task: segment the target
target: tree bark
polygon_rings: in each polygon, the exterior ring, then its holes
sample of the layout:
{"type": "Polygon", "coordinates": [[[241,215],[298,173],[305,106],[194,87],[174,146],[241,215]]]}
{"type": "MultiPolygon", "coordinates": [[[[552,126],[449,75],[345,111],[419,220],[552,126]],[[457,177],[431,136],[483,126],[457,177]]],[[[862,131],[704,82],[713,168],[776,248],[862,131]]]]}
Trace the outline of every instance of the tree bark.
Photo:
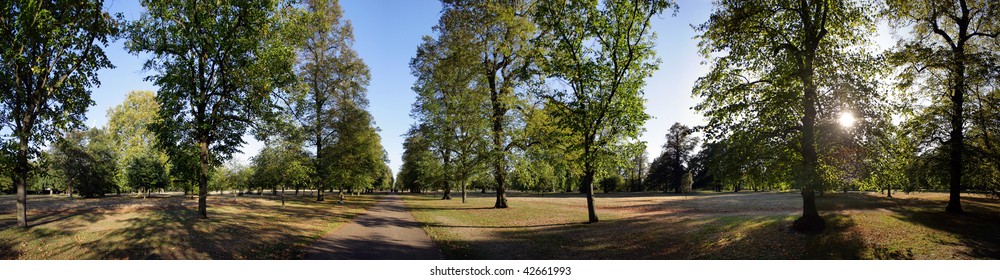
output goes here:
{"type": "Polygon", "coordinates": [[[461,183],[461,189],[462,199],[462,203],[466,203],[467,194],[466,191],[466,184],[464,180],[461,183]]]}
{"type": "Polygon", "coordinates": [[[208,219],[207,212],[208,179],[209,165],[209,159],[208,141],[202,140],[200,144],[200,163],[201,171],[198,175],[199,186],[198,213],[199,218],[204,219],[208,219]]]}
{"type": "Polygon", "coordinates": [[[28,138],[23,131],[18,134],[19,142],[18,148],[15,159],[13,179],[16,186],[16,208],[17,224],[19,227],[28,228],[26,210],[27,206],[26,181],[30,167],[28,160],[29,148],[28,138]]]}
{"type": "Polygon", "coordinates": [[[599,218],[596,214],[594,197],[593,184],[594,175],[595,171],[593,169],[592,163],[588,162],[585,163],[585,168],[583,182],[583,186],[582,186],[586,193],[587,204],[588,210],[588,217],[589,215],[588,223],[595,223],[599,222],[599,218]]]}
{"type": "Polygon", "coordinates": [[[492,143],[495,156],[493,161],[494,171],[494,176],[497,186],[495,208],[507,208],[509,207],[505,192],[506,188],[505,181],[506,163],[503,128],[503,122],[507,109],[501,98],[504,89],[498,87],[496,83],[496,78],[492,73],[488,73],[488,78],[491,94],[492,116],[491,114],[492,130],[492,143]]]}
{"type": "Polygon", "coordinates": [[[443,195],[441,199],[444,200],[451,200],[451,195],[450,197],[451,191],[450,181],[445,180],[444,185],[445,185],[443,195]]]}
{"type": "Polygon", "coordinates": [[[816,94],[817,89],[813,80],[814,72],[812,65],[814,53],[810,53],[805,56],[802,67],[800,77],[804,87],[803,100],[804,114],[802,118],[802,143],[803,169],[800,173],[799,182],[804,185],[802,189],[803,205],[803,215],[793,223],[793,228],[801,232],[819,232],[825,230],[825,221],[819,216],[815,201],[815,189],[818,161],[818,156],[816,151],[815,142],[816,94]]]}
{"type": "Polygon", "coordinates": [[[946,212],[958,214],[963,213],[960,196],[962,188],[961,183],[961,179],[963,172],[964,132],[963,133],[964,121],[963,110],[965,90],[965,71],[966,66],[964,62],[965,57],[963,47],[960,42],[959,48],[955,52],[955,57],[954,90],[951,98],[953,110],[950,121],[952,127],[950,132],[949,189],[950,187],[949,202],[946,208],[946,212]]]}

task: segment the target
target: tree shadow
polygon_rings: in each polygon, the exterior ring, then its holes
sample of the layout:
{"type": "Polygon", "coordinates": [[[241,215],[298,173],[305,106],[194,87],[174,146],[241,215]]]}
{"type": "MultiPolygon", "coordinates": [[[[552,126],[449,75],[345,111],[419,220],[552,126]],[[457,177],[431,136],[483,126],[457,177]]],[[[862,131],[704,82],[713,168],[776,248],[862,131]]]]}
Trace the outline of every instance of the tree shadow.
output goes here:
{"type": "MultiPolygon", "coordinates": [[[[794,216],[724,216],[718,217],[698,216],[681,218],[649,217],[620,219],[592,224],[571,223],[531,227],[488,227],[496,229],[488,237],[475,240],[448,240],[440,243],[447,259],[616,259],[620,260],[643,259],[858,259],[864,257],[865,244],[859,235],[848,233],[855,223],[846,216],[827,216],[831,230],[818,234],[802,234],[789,230],[794,216]]],[[[429,224],[425,226],[446,228],[461,227],[436,224],[429,224]]]]}
{"type": "Polygon", "coordinates": [[[4,239],[0,239],[0,259],[9,260],[18,259],[23,253],[19,250],[15,249],[16,245],[15,241],[4,239]]]}
{"type": "MultiPolygon", "coordinates": [[[[963,198],[967,215],[951,215],[943,212],[946,202],[935,196],[915,196],[903,198],[886,198],[871,194],[830,194],[818,199],[820,212],[827,221],[827,230],[817,234],[802,234],[791,230],[791,224],[801,213],[801,196],[796,193],[754,193],[727,195],[701,195],[683,199],[641,200],[598,202],[599,209],[628,212],[625,218],[603,220],[597,224],[559,223],[526,226],[498,224],[471,226],[446,219],[423,223],[429,232],[439,232],[437,241],[449,259],[913,259],[920,245],[894,236],[895,222],[914,223],[918,228],[905,228],[914,240],[932,240],[942,245],[959,247],[958,258],[1000,258],[1000,227],[1000,209],[996,200],[975,197],[963,198]],[[952,239],[933,237],[935,231],[947,232],[957,238],[952,239]]],[[[416,211],[442,211],[434,206],[416,211]]],[[[948,257],[933,254],[920,257],[948,257]]],[[[457,207],[449,210],[463,210],[457,207]]]]}
{"type": "MultiPolygon", "coordinates": [[[[162,205],[154,209],[144,208],[127,208],[120,211],[107,211],[93,207],[60,211],[32,216],[32,229],[6,229],[20,236],[29,235],[31,239],[50,243],[50,249],[56,252],[71,251],[70,258],[107,259],[294,259],[300,257],[303,248],[323,234],[331,221],[349,221],[370,204],[361,202],[340,204],[334,202],[288,201],[285,207],[275,206],[274,202],[262,203],[254,199],[241,199],[231,200],[216,198],[209,202],[209,219],[197,219],[196,203],[184,200],[162,205]],[[81,230],[87,230],[86,234],[97,234],[98,238],[87,238],[83,241],[71,240],[81,230]],[[107,224],[99,224],[104,219],[113,219],[107,224]]],[[[24,255],[13,244],[19,239],[0,239],[0,258],[19,258],[24,255]]]]}

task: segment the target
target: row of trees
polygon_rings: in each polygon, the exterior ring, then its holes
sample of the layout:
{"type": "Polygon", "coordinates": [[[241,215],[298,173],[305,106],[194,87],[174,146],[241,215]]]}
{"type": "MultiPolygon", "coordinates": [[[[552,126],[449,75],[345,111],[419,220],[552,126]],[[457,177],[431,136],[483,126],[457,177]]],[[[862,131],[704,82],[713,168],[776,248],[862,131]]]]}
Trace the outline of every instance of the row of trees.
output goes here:
{"type": "Polygon", "coordinates": [[[677,6],[671,1],[509,1],[505,2],[443,1],[443,11],[433,36],[425,36],[410,65],[417,80],[413,88],[418,95],[413,107],[413,116],[418,122],[409,132],[405,144],[404,161],[399,176],[402,187],[416,191],[429,187],[444,186],[444,199],[450,199],[452,186],[460,187],[464,197],[466,186],[472,182],[490,182],[481,178],[488,173],[496,191],[496,208],[508,208],[505,192],[509,187],[563,189],[579,184],[587,196],[590,223],[599,221],[594,209],[593,186],[598,179],[629,160],[628,156],[644,148],[637,140],[643,123],[650,117],[644,112],[643,84],[659,64],[654,52],[651,18],[677,6]]]}
{"type": "Polygon", "coordinates": [[[692,129],[677,124],[669,130],[663,153],[648,166],[643,143],[635,141],[646,118],[641,88],[657,65],[648,18],[677,6],[667,1],[515,1],[502,4],[444,0],[444,10],[433,36],[427,36],[411,62],[418,98],[412,114],[419,121],[408,133],[399,185],[414,191],[443,185],[447,199],[453,184],[492,185],[497,191],[497,208],[507,207],[503,191],[509,187],[539,191],[580,189],[587,194],[591,223],[598,220],[593,211],[593,184],[598,180],[609,189],[682,191],[687,185],[710,189],[801,189],[804,214],[793,225],[804,232],[826,228],[815,206],[815,193],[838,189],[912,189],[947,189],[951,192],[947,212],[962,213],[960,193],[971,188],[995,192],[1000,181],[1000,153],[993,140],[997,130],[1000,62],[1000,9],[989,0],[932,1],[777,0],[773,1],[716,1],[710,20],[697,26],[700,51],[712,70],[697,81],[692,94],[702,102],[693,108],[706,116],[707,125],[692,129]],[[876,24],[881,19],[903,34],[896,47],[886,52],[875,51],[872,40],[876,24]],[[705,138],[699,153],[693,154],[698,130],[705,138]]]}
{"type": "Polygon", "coordinates": [[[361,189],[377,184],[388,184],[386,158],[367,106],[365,89],[370,79],[368,69],[352,50],[353,34],[335,1],[307,1],[300,3],[271,0],[231,1],[141,1],[146,11],[135,21],[127,22],[102,10],[103,1],[14,1],[0,9],[0,37],[12,44],[0,53],[0,115],[5,135],[3,158],[17,194],[17,225],[26,227],[27,188],[31,177],[40,172],[61,172],[59,177],[68,185],[95,188],[93,195],[122,190],[123,186],[147,188],[176,183],[198,186],[200,218],[207,218],[206,199],[212,174],[238,174],[242,172],[216,172],[217,168],[244,144],[243,137],[251,132],[269,146],[253,162],[256,181],[283,186],[313,185],[322,201],[322,191],[331,187],[361,189]],[[143,68],[153,74],[146,78],[160,88],[156,93],[138,92],[130,94],[127,102],[110,110],[108,128],[78,132],[88,106],[93,105],[89,88],[98,85],[96,70],[113,67],[103,52],[110,40],[125,38],[128,52],[149,57],[143,68]],[[45,145],[51,147],[48,157],[40,152],[45,145]]]}

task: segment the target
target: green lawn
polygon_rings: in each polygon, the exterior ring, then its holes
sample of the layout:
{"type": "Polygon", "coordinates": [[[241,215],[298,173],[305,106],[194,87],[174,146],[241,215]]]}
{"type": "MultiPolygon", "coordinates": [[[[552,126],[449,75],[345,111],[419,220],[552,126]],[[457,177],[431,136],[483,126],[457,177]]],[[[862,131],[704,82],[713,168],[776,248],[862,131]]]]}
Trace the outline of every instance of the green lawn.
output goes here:
{"type": "Polygon", "coordinates": [[[374,203],[376,196],[350,196],[346,204],[336,204],[335,199],[317,203],[313,197],[291,197],[283,209],[279,200],[271,198],[209,196],[209,220],[196,219],[197,202],[193,199],[178,197],[145,199],[126,197],[95,199],[80,199],[70,202],[64,198],[42,196],[29,198],[29,207],[42,208],[29,213],[31,227],[27,229],[14,227],[15,219],[11,210],[0,213],[0,259],[298,259],[303,248],[322,235],[349,221],[374,203]]]}
{"type": "Polygon", "coordinates": [[[407,203],[420,223],[450,259],[983,259],[1000,259],[1000,201],[967,194],[962,203],[969,214],[951,215],[943,212],[948,195],[939,193],[897,194],[895,198],[887,198],[874,194],[829,194],[817,200],[829,228],[821,234],[801,234],[790,230],[790,225],[801,213],[801,197],[796,193],[743,193],[700,193],[689,195],[667,195],[655,193],[597,195],[598,214],[603,221],[596,224],[586,224],[586,202],[582,195],[566,194],[540,196],[517,194],[510,196],[510,209],[492,209],[495,197],[477,194],[464,204],[458,199],[443,201],[436,195],[408,196],[407,203]]]}

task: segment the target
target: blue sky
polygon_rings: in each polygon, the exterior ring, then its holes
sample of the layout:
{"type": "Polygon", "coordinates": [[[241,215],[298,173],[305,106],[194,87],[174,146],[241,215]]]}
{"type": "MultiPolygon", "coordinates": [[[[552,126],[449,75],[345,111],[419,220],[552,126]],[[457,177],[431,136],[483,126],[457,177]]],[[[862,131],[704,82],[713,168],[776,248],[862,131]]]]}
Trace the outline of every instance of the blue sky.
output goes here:
{"type": "MultiPolygon", "coordinates": [[[[413,122],[408,114],[415,95],[410,88],[414,80],[409,71],[408,64],[423,36],[430,33],[440,14],[440,2],[436,0],[348,0],[340,2],[346,17],[352,23],[356,41],[354,47],[371,70],[372,79],[368,91],[371,113],[381,130],[382,144],[388,153],[392,169],[397,172],[401,162],[403,135],[413,122]]],[[[662,62],[659,68],[647,82],[644,92],[647,99],[646,112],[653,117],[645,125],[645,132],[639,140],[647,142],[647,150],[652,158],[659,155],[666,131],[675,121],[690,126],[705,124],[703,118],[691,109],[697,102],[691,95],[691,89],[696,79],[706,73],[708,68],[702,64],[703,59],[697,52],[697,41],[693,39],[696,34],[690,26],[706,22],[711,12],[711,1],[678,1],[680,10],[676,17],[666,14],[654,19],[653,26],[657,36],[656,51],[662,62]]],[[[93,89],[93,96],[96,103],[87,114],[89,126],[103,126],[106,122],[106,113],[109,108],[122,102],[130,90],[156,90],[155,86],[142,80],[150,74],[140,71],[145,58],[128,54],[123,48],[123,40],[118,40],[105,50],[116,68],[103,70],[98,73],[102,86],[93,89]]],[[[108,0],[105,8],[114,13],[122,13],[127,21],[138,18],[142,10],[136,1],[108,0]]],[[[233,156],[238,160],[246,162],[262,148],[262,144],[247,136],[248,143],[242,149],[243,153],[233,156]]]]}

